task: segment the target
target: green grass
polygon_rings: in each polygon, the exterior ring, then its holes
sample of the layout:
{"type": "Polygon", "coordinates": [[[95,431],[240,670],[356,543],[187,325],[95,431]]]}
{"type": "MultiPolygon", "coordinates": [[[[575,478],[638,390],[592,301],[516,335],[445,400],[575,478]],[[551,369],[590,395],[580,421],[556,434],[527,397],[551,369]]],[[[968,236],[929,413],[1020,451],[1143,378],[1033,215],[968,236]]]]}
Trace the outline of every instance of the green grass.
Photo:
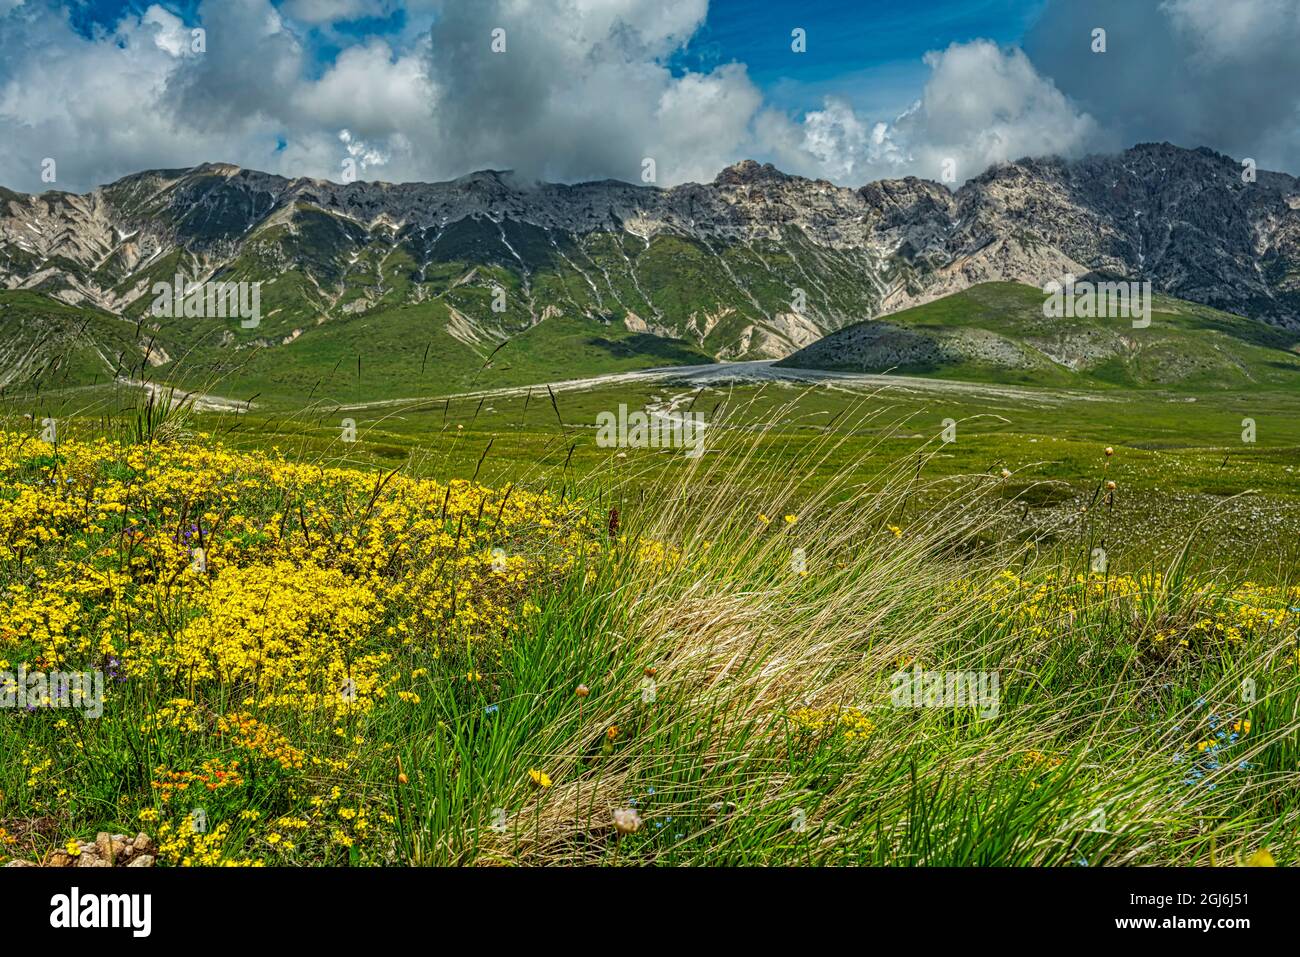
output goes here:
{"type": "Polygon", "coordinates": [[[18,394],[35,395],[42,391],[84,386],[111,381],[114,364],[120,363],[124,368],[140,364],[144,353],[137,340],[135,324],[99,310],[71,306],[29,291],[4,290],[0,295],[0,396],[18,394]]]}
{"type": "MultiPolygon", "coordinates": [[[[890,464],[925,452],[922,479],[1013,473],[1003,490],[1022,510],[1006,528],[1022,536],[1065,533],[1104,479],[1117,482],[1109,544],[1124,567],[1140,566],[1152,549],[1168,549],[1199,528],[1202,552],[1211,564],[1242,568],[1271,581],[1296,559],[1300,527],[1300,395],[1276,391],[1211,392],[958,389],[913,382],[826,388],[780,384],[727,386],[700,390],[670,381],[613,384],[556,391],[554,405],[545,387],[521,387],[509,394],[353,406],[346,385],[332,392],[303,378],[304,390],[319,396],[307,411],[271,411],[260,405],[248,414],[201,414],[194,424],[239,448],[281,447],[290,454],[378,468],[400,466],[435,478],[474,476],[490,482],[541,481],[560,485],[596,473],[613,472],[646,481],[681,472],[681,459],[655,450],[627,449],[625,459],[595,445],[596,416],[625,402],[631,409],[678,396],[721,429],[757,433],[755,455],[776,470],[793,451],[820,443],[830,429],[843,441],[825,462],[798,477],[802,494],[811,495],[841,471],[868,482],[890,464]],[[343,419],[356,422],[358,442],[341,442],[343,419]],[[1255,420],[1255,443],[1242,441],[1242,420],[1255,420]],[[956,441],[942,443],[945,419],[956,422],[956,441]],[[1117,450],[1108,464],[1102,453],[1107,445],[1117,450]]],[[[132,423],[137,393],[124,390],[111,394],[89,390],[10,404],[38,419],[99,415],[132,423]]],[[[356,380],[356,370],[338,368],[336,378],[356,380]]],[[[292,369],[280,366],[282,381],[291,381],[292,369]]],[[[928,493],[920,493],[912,506],[924,506],[928,493]]]]}
{"type": "MultiPolygon", "coordinates": [[[[281,587],[261,559],[284,553],[299,568],[364,579],[354,547],[374,534],[368,518],[396,495],[384,477],[477,480],[493,504],[528,491],[550,494],[566,518],[502,540],[512,555],[539,562],[575,535],[590,546],[574,564],[526,580],[504,626],[473,634],[454,614],[431,620],[422,601],[395,601],[357,632],[322,632],[358,654],[381,655],[400,683],[365,710],[337,714],[270,700],[255,677],[194,679],[160,665],[115,687],[100,721],[45,712],[1,716],[0,814],[0,852],[33,860],[75,838],[181,822],[188,807],[161,802],[151,783],[159,769],[194,770],[210,759],[249,761],[242,783],[204,798],[223,859],[295,864],[1229,865],[1264,847],[1282,864],[1297,863],[1300,591],[1300,396],[1281,367],[1248,381],[1185,376],[1170,384],[1097,370],[1051,386],[1005,387],[991,371],[970,384],[897,378],[701,387],[668,379],[549,389],[538,381],[696,361],[692,348],[563,314],[519,334],[496,355],[446,335],[447,301],[440,299],[335,318],[286,349],[243,350],[235,370],[196,349],[181,382],[256,402],[239,414],[142,403],[140,390],[80,383],[9,391],[0,410],[0,427],[32,442],[0,478],[0,588],[39,594],[62,576],[121,570],[138,589],[173,580],[177,590],[131,615],[133,635],[169,635],[220,611],[174,553],[133,560],[129,529],[142,525],[169,533],[197,514],[245,518],[213,575],[274,598],[281,587]],[[62,488],[59,453],[36,442],[42,419],[56,418],[61,442],[107,436],[129,443],[99,477],[141,482],[97,531],[11,551],[26,525],[5,518],[38,490],[62,488]],[[151,486],[126,457],[217,446],[250,452],[276,448],[290,463],[359,469],[358,477],[260,481],[257,466],[234,464],[193,483],[151,486]],[[673,400],[705,415],[709,448],[698,461],[668,450],[598,448],[596,415],[673,400]],[[998,674],[997,716],[975,707],[895,707],[892,676],[918,664],[926,671],[998,674]],[[220,717],[249,710],[315,761],[294,770],[250,759],[217,730],[220,717]],[[195,729],[144,731],[147,716],[175,697],[194,701],[204,719],[195,729]],[[1270,588],[1272,623],[1249,617],[1260,596],[1246,581],[1270,588]],[[641,827],[619,837],[613,812],[637,811],[641,827]],[[665,547],[669,561],[644,561],[643,542],[665,547]],[[357,442],[343,442],[344,418],[356,422],[357,442]],[[1098,547],[1108,555],[1106,572],[1091,573],[1098,547]],[[1256,442],[1241,439],[1245,417],[1255,420],[1256,442]],[[310,820],[302,834],[273,821],[310,820]]],[[[383,579],[451,590],[491,543],[491,507],[448,509],[435,494],[419,527],[387,529],[378,560],[383,579]]],[[[1275,350],[1272,335],[1205,312],[1178,312],[1189,336],[1230,337],[1243,350],[1275,350]]],[[[90,635],[117,607],[89,583],[78,605],[90,635]]],[[[661,249],[565,248],[585,268],[661,249]]],[[[41,642],[0,630],[0,660],[37,660],[41,642]]],[[[375,287],[412,263],[357,261],[375,287]]],[[[453,256],[492,239],[483,230],[454,238],[453,256]]]]}
{"type": "MultiPolygon", "coordinates": [[[[104,719],[76,721],[74,747],[58,713],[2,716],[5,752],[24,757],[0,771],[0,821],[28,857],[102,830],[135,832],[140,810],[183,822],[189,803],[163,803],[149,783],[159,767],[183,769],[240,753],[212,725],[221,715],[251,709],[319,763],[296,772],[247,760],[241,785],[200,796],[225,859],[297,864],[1076,865],[1232,863],[1265,846],[1282,865],[1297,862],[1297,619],[1230,641],[1196,623],[1238,620],[1230,596],[1241,577],[1220,572],[1213,581],[1185,554],[1151,555],[1146,581],[1100,574],[1087,589],[1075,584],[1100,536],[1100,509],[1071,533],[1029,549],[997,533],[997,514],[1016,511],[998,478],[919,479],[910,459],[887,464],[887,453],[870,481],[842,467],[809,494],[803,480],[840,456],[849,430],[800,443],[795,436],[737,430],[717,438],[717,454],[657,475],[603,471],[561,487],[574,516],[588,515],[594,549],[566,574],[533,582],[526,594],[538,611],[516,615],[504,631],[470,638],[451,621],[405,644],[384,630],[409,619],[399,602],[362,636],[357,651],[382,652],[418,702],[389,695],[339,720],[310,707],[256,702],[258,686],[155,670],[114,690],[104,719]],[[975,707],[895,707],[893,675],[919,664],[925,671],[997,673],[996,715],[975,707]],[[145,716],[176,696],[195,701],[206,722],[192,731],[142,732],[145,716]],[[311,821],[286,850],[278,821],[286,817],[311,821]],[[613,811],[637,811],[640,828],[619,837],[613,811]],[[668,544],[667,562],[639,558],[644,540],[668,544]],[[924,511],[910,505],[924,486],[939,497],[924,511]],[[1252,722],[1249,733],[1215,738],[1240,719],[1252,722]],[[619,509],[618,538],[605,534],[609,508],[619,509]],[[534,785],[529,771],[545,772],[551,786],[534,785]],[[370,825],[358,831],[355,813],[364,806],[370,825]],[[803,548],[806,575],[791,563],[803,548]],[[1007,590],[1006,572],[1026,583],[1007,590]]],[[[251,481],[251,466],[221,496],[226,512],[280,524],[279,542],[240,544],[239,549],[290,548],[307,565],[346,567],[348,553],[309,549],[323,528],[295,517],[300,504],[339,495],[334,479],[289,489],[251,481]]],[[[205,480],[185,502],[162,486],[77,548],[120,547],[123,526],[210,508],[205,480]]],[[[330,539],[362,539],[366,503],[343,496],[326,512],[330,539]]],[[[61,554],[49,548],[3,568],[4,582],[26,581],[61,554]]],[[[454,556],[470,514],[441,519],[432,518],[454,556]]],[[[40,482],[54,461],[27,459],[6,483],[40,482]]],[[[157,608],[133,626],[145,634],[187,605],[181,584],[174,609],[157,608]]],[[[530,557],[547,548],[545,533],[515,539],[510,547],[530,557]]],[[[439,565],[395,563],[398,577],[439,565]]],[[[240,559],[231,556],[216,576],[240,575],[240,559]]],[[[243,578],[245,588],[275,590],[275,582],[243,578]]]]}
{"type": "Polygon", "coordinates": [[[1218,389],[1267,388],[1300,389],[1300,335],[1183,300],[1155,295],[1148,328],[1133,328],[1128,318],[1050,318],[1044,315],[1044,293],[1035,287],[1014,283],[982,283],[935,301],[837,331],[781,362],[784,366],[866,372],[896,372],[966,381],[1080,388],[1174,388],[1199,394],[1218,389]],[[997,358],[971,353],[967,346],[974,335],[1003,348],[997,358]],[[879,346],[873,337],[888,330],[885,342],[900,344],[892,348],[879,346]],[[957,349],[956,353],[932,353],[936,349],[957,349]]]}

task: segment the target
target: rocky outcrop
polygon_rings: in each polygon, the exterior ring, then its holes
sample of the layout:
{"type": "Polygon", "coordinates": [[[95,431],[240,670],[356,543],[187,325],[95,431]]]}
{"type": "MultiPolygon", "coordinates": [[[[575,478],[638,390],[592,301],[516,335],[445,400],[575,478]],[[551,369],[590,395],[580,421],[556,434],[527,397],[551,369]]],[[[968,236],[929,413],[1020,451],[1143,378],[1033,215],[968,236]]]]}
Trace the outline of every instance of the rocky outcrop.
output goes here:
{"type": "Polygon", "coordinates": [[[156,861],[157,848],[152,838],[142,832],[133,837],[127,835],[99,832],[94,840],[70,842],[70,846],[52,851],[40,862],[18,859],[8,862],[5,867],[152,867],[156,861]]]}
{"type": "MultiPolygon", "coordinates": [[[[994,280],[1041,284],[1069,272],[1151,280],[1158,291],[1288,327],[1300,326],[1300,186],[1293,176],[1263,171],[1245,182],[1240,162],[1209,150],[1145,143],[1122,153],[1071,161],[1026,159],[992,168],[956,190],[917,178],[880,181],[855,189],[790,175],[747,159],[723,170],[713,182],[664,189],[612,181],[564,185],[522,182],[506,171],[481,171],[446,183],[338,183],[282,177],[224,164],[138,173],[81,196],[54,191],[33,197],[0,189],[0,285],[132,316],[152,282],[176,268],[197,279],[218,275],[271,278],[301,272],[321,313],[353,314],[393,303],[394,262],[408,264],[402,302],[424,302],[453,288],[438,264],[455,263],[455,282],[486,284],[513,275],[523,314],[507,323],[486,310],[466,320],[495,341],[541,321],[547,309],[693,340],[716,356],[785,355],[832,330],[994,280]],[[701,317],[735,311],[734,319],[703,333],[701,317]]],[[[288,328],[272,346],[294,348],[288,328]]]]}

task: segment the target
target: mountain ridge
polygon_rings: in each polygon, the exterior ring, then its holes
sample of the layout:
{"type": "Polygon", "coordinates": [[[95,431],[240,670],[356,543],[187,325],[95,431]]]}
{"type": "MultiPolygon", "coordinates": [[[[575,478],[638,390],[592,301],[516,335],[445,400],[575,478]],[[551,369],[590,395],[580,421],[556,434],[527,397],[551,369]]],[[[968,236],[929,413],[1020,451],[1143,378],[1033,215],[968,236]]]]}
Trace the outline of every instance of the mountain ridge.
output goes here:
{"type": "Polygon", "coordinates": [[[1289,328],[1300,327],[1300,180],[1264,170],[1247,184],[1236,160],[1209,149],[1141,143],[1120,154],[1019,160],[992,167],[955,190],[918,177],[878,180],[853,189],[785,173],[771,165],[745,159],[721,170],[712,182],[663,188],[611,180],[521,186],[509,170],[485,170],[440,183],[333,182],[280,176],[222,163],[136,173],[82,194],[0,192],[0,286],[110,313],[145,327],[171,356],[203,347],[216,367],[246,349],[296,349],[341,322],[415,309],[421,323],[485,360],[527,330],[561,319],[620,350],[651,335],[714,359],[783,358],[839,329],[992,281],[1039,285],[1069,273],[1151,280],[1157,291],[1289,328]],[[189,280],[262,281],[266,315],[256,329],[187,327],[149,316],[150,289],[179,273],[189,280]]]}

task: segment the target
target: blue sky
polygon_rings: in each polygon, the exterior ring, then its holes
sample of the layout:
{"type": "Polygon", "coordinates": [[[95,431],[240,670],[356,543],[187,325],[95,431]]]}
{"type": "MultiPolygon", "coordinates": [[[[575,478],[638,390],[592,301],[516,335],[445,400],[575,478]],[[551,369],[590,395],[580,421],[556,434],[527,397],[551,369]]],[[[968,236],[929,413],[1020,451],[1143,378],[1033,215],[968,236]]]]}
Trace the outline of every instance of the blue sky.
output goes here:
{"type": "Polygon", "coordinates": [[[695,67],[736,59],[746,63],[751,77],[784,109],[801,109],[830,92],[847,97],[857,106],[904,109],[914,99],[928,72],[921,59],[925,52],[985,37],[1004,45],[1017,43],[1042,6],[1041,0],[937,0],[919,4],[902,0],[828,0],[806,3],[715,0],[710,5],[706,24],[677,60],[695,67]],[[789,31],[774,28],[787,23],[807,30],[810,55],[796,59],[790,57],[789,31]]]}
{"type": "Polygon", "coordinates": [[[1077,156],[1159,139],[1255,158],[1261,167],[1300,171],[1300,0],[809,0],[182,0],[0,0],[0,185],[40,189],[45,159],[57,160],[59,185],[79,191],[141,169],[224,161],[280,173],[339,179],[349,163],[363,179],[448,179],[482,168],[514,169],[521,177],[562,181],[609,177],[635,181],[653,157],[658,185],[710,180],[724,165],[752,156],[791,172],[857,186],[871,179],[956,170],[954,185],[998,162],[1033,155],[1077,156]],[[807,52],[791,51],[791,30],[806,30],[807,52]],[[489,35],[500,27],[509,42],[491,50],[489,35]],[[1093,49],[1096,28],[1106,30],[1106,49],[1093,49]]]}

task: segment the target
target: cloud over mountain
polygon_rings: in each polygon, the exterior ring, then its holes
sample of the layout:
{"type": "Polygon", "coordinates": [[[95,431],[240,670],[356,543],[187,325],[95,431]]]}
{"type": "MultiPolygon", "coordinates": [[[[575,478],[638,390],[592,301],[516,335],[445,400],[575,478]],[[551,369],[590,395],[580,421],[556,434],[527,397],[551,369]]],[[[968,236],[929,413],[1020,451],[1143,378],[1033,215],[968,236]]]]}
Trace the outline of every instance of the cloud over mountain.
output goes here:
{"type": "Polygon", "coordinates": [[[221,160],[282,173],[340,179],[347,159],[364,179],[446,180],[480,168],[513,168],[526,180],[641,179],[644,158],[653,158],[659,185],[710,180],[720,168],[746,155],[772,160],[785,169],[850,185],[905,174],[940,179],[949,160],[957,184],[994,164],[1024,156],[1114,150],[1138,141],[1167,139],[1257,158],[1260,166],[1296,170],[1300,103],[1300,4],[1293,0],[1166,0],[1151,4],[1104,0],[1087,5],[1050,0],[1018,48],[975,38],[926,52],[927,77],[911,105],[895,116],[862,114],[847,91],[791,112],[776,108],[739,58],[687,70],[675,57],[706,29],[709,0],[419,0],[402,4],[376,0],[205,0],[186,18],[159,5],[89,29],[56,0],[0,1],[0,176],[7,187],[84,189],[134,170],[221,160]],[[1093,53],[1090,35],[1099,26],[1107,31],[1107,52],[1093,53]],[[57,161],[57,183],[41,182],[41,162],[57,161]],[[385,31],[348,28],[375,21],[402,25],[385,31]]]}
{"type": "Polygon", "coordinates": [[[769,144],[788,167],[806,175],[827,175],[839,181],[856,181],[912,175],[943,180],[945,163],[951,163],[951,182],[960,182],[981,172],[990,165],[1028,155],[1054,154],[1074,157],[1099,140],[1099,129],[1091,116],[1078,110],[1018,49],[1003,51],[989,41],[974,41],[927,54],[930,77],[916,104],[892,122],[869,122],[841,100],[829,99],[822,110],[807,112],[801,124],[768,120],[769,144]]]}

